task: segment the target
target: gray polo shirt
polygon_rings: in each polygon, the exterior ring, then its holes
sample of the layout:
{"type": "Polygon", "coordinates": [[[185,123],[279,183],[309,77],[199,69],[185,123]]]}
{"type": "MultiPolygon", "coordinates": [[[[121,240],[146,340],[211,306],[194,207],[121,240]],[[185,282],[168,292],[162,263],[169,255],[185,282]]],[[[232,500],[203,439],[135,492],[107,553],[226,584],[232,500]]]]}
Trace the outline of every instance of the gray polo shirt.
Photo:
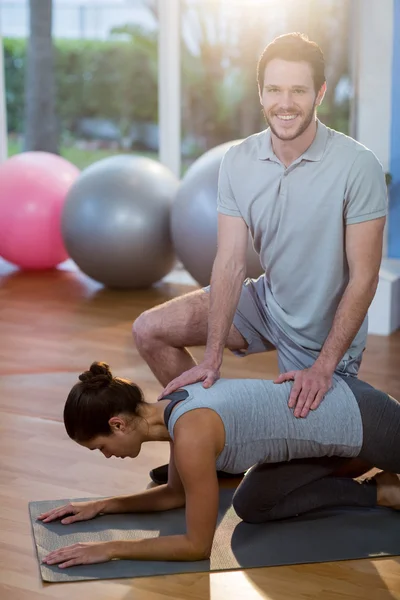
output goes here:
{"type": "MultiPolygon", "coordinates": [[[[286,169],[272,150],[270,129],[249,137],[228,150],[221,164],[219,180],[218,211],[224,214],[242,217],[248,226],[253,238],[255,250],[259,253],[266,280],[266,302],[274,319],[292,340],[311,350],[320,350],[331,328],[336,311],[349,279],[349,271],[345,253],[344,233],[346,225],[378,218],[387,214],[387,191],[383,169],[376,157],[369,149],[352,139],[327,127],[318,120],[317,134],[311,146],[286,169]]],[[[368,327],[366,318],[344,359],[357,357],[365,346],[368,327]]]]}

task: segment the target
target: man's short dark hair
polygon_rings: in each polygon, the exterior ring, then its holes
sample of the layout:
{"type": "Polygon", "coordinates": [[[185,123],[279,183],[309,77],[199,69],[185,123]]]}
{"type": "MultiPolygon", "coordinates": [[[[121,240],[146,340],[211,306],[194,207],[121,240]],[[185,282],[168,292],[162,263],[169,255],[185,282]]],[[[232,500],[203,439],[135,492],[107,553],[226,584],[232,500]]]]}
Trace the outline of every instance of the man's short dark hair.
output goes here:
{"type": "Polygon", "coordinates": [[[264,75],[267,64],[272,60],[277,58],[285,60],[298,62],[302,61],[310,63],[313,73],[314,87],[316,94],[325,82],[325,65],[323,53],[319,46],[314,42],[310,41],[306,35],[299,33],[290,33],[275,38],[271,43],[267,45],[260,57],[257,67],[257,79],[260,92],[261,94],[264,86],[264,75]]]}

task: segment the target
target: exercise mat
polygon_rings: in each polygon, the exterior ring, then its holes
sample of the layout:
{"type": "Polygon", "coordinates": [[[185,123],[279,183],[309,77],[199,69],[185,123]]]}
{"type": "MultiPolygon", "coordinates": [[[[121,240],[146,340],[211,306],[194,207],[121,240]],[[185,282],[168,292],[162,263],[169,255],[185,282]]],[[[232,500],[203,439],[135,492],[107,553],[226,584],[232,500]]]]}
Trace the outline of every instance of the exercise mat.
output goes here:
{"type": "MultiPolygon", "coordinates": [[[[218,524],[210,559],[192,562],[116,560],[101,564],[78,566],[62,569],[55,565],[49,566],[42,563],[42,559],[52,550],[79,542],[97,541],[124,540],[179,534],[185,533],[185,518],[184,509],[154,513],[102,515],[92,520],[63,526],[59,521],[45,524],[37,520],[38,515],[72,500],[42,501],[28,503],[42,579],[49,582],[62,582],[82,580],[126,578],[197,572],[208,572],[271,566],[324,562],[400,555],[400,515],[395,511],[383,508],[367,509],[345,509],[317,511],[294,518],[262,524],[246,524],[239,519],[231,505],[233,490],[221,488],[218,524]]],[[[82,498],[73,501],[87,500],[82,498]]]]}

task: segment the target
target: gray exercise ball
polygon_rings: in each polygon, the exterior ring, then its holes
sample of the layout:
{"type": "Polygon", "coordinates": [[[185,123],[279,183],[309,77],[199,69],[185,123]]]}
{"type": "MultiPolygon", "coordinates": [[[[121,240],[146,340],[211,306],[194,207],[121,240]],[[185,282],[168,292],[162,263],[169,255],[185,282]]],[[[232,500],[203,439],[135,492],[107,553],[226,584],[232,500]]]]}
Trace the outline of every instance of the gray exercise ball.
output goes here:
{"type": "MultiPolygon", "coordinates": [[[[218,222],[217,203],[219,169],[223,156],[231,146],[241,141],[237,140],[219,145],[208,151],[200,157],[189,167],[180,184],[171,212],[171,232],[176,253],[185,268],[196,281],[202,286],[208,285],[210,281],[213,263],[216,255],[218,222]]],[[[247,252],[247,277],[257,278],[263,271],[258,255],[254,249],[250,233],[247,252]]]]}
{"type": "Polygon", "coordinates": [[[109,287],[136,289],[147,288],[170,272],[176,260],[170,232],[170,210],[180,181],[165,166],[150,158],[128,155],[120,155],[100,160],[83,171],[68,193],[63,209],[61,223],[63,240],[69,255],[84,273],[109,287]]]}

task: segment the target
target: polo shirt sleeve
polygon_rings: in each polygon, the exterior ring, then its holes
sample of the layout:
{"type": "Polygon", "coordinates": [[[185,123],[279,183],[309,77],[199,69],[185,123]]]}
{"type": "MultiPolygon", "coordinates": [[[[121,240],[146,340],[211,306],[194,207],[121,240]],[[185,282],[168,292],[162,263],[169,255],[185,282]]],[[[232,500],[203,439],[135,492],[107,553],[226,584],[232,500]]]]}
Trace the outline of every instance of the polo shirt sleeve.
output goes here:
{"type": "Polygon", "coordinates": [[[359,152],[350,170],[344,202],[344,219],[346,224],[353,224],[374,219],[385,216],[387,213],[388,197],[385,177],[382,166],[372,151],[367,149],[359,152]]]}
{"type": "Polygon", "coordinates": [[[230,149],[225,154],[222,160],[219,172],[217,204],[217,211],[220,213],[232,216],[242,216],[235,199],[231,186],[229,173],[230,169],[229,164],[229,155],[230,149]]]}

